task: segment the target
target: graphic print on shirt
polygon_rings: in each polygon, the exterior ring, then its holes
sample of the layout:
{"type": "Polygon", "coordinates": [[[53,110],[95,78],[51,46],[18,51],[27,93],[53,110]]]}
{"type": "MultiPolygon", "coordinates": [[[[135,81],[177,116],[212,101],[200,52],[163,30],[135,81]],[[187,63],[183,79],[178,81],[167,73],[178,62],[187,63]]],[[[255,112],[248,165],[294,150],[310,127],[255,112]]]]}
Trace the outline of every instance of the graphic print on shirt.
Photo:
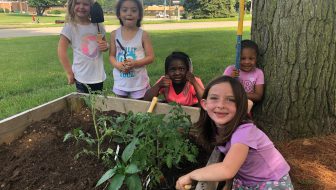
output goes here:
{"type": "MultiPolygon", "coordinates": [[[[126,59],[129,59],[136,60],[137,57],[136,56],[135,52],[137,48],[131,47],[125,47],[126,51],[126,59]]],[[[130,78],[135,77],[135,74],[134,69],[132,69],[127,73],[120,72],[120,77],[123,78],[130,78]]],[[[117,56],[117,61],[119,62],[123,62],[124,60],[124,51],[120,49],[120,51],[118,51],[117,56]]]]}
{"type": "Polygon", "coordinates": [[[96,36],[92,34],[86,34],[88,35],[84,35],[81,40],[81,50],[83,54],[90,58],[96,58],[98,55],[98,47],[96,39],[96,36]]]}
{"type": "Polygon", "coordinates": [[[243,86],[245,90],[245,92],[252,93],[250,92],[254,92],[254,86],[256,82],[254,78],[250,78],[250,80],[240,80],[240,81],[243,86]]]}

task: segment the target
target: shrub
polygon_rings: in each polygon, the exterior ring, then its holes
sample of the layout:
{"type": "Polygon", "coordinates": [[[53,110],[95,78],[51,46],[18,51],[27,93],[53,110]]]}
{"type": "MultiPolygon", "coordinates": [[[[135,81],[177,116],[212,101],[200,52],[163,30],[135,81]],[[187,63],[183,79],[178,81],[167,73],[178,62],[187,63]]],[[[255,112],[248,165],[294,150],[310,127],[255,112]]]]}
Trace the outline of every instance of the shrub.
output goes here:
{"type": "Polygon", "coordinates": [[[5,8],[0,8],[0,13],[9,13],[10,12],[9,9],[5,8]]]}
{"type": "Polygon", "coordinates": [[[64,13],[60,10],[52,10],[47,12],[49,13],[47,14],[57,14],[55,15],[60,14],[64,13]]]}

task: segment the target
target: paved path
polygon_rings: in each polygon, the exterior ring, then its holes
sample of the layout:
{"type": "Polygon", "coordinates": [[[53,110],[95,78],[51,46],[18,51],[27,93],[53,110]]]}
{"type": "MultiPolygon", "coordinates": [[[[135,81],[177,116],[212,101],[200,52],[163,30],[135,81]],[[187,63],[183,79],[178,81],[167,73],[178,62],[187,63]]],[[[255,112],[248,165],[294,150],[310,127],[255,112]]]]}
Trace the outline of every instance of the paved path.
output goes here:
{"type": "MultiPolygon", "coordinates": [[[[142,28],[145,30],[162,30],[189,29],[206,28],[210,28],[233,27],[237,27],[238,23],[237,21],[219,21],[215,22],[204,22],[184,23],[180,23],[158,24],[144,24],[142,28]]],[[[33,36],[59,35],[60,31],[61,31],[62,27],[51,27],[47,28],[29,28],[7,29],[1,29],[0,32],[0,38],[22,37],[33,36]]],[[[106,32],[110,32],[120,26],[118,25],[107,25],[106,28],[106,32]]],[[[249,26],[251,25],[251,21],[244,21],[244,26],[249,26]]]]}

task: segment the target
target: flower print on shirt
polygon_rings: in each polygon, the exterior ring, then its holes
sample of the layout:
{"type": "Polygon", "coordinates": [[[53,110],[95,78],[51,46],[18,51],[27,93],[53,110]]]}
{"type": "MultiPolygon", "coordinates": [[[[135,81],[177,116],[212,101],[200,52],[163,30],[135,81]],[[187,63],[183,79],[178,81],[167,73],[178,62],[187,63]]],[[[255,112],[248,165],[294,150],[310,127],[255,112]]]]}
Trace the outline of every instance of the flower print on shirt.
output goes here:
{"type": "Polygon", "coordinates": [[[90,58],[96,58],[98,55],[98,45],[96,40],[96,35],[90,34],[86,34],[88,35],[84,35],[81,40],[81,50],[83,54],[90,58]]]}

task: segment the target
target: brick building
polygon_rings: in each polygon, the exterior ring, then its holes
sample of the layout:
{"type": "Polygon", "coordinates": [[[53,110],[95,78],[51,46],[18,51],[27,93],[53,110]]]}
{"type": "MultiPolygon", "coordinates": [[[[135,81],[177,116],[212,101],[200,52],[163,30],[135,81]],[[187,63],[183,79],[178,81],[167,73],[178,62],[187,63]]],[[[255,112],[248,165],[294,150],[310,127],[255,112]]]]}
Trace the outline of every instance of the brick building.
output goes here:
{"type": "Polygon", "coordinates": [[[10,1],[0,0],[0,9],[1,7],[3,11],[8,12],[25,12],[23,13],[30,12],[35,12],[35,8],[29,7],[27,1],[10,1]]]}

